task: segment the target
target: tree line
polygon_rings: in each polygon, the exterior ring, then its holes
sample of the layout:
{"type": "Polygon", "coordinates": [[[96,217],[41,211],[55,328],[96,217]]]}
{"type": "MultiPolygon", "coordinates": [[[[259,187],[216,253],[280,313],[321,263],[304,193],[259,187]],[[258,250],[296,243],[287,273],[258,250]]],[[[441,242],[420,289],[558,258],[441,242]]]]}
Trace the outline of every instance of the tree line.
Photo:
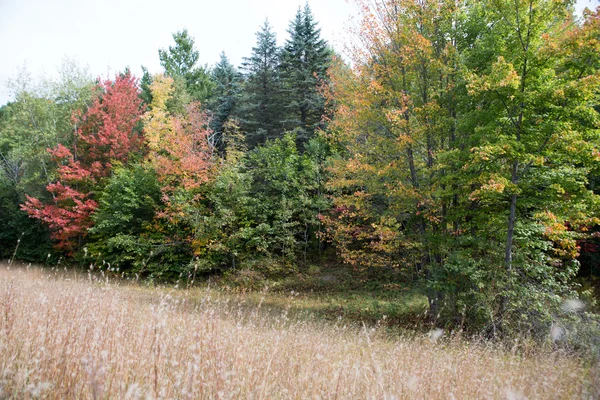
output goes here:
{"type": "Polygon", "coordinates": [[[453,0],[382,0],[361,3],[362,22],[349,49],[349,60],[340,59],[323,39],[308,4],[292,19],[285,44],[280,48],[267,21],[256,34],[256,46],[238,69],[224,55],[212,69],[200,64],[195,42],[186,30],[173,34],[174,45],[158,51],[164,73],[152,76],[145,70],[139,82],[126,70],[112,79],[92,81],[80,70],[68,64],[59,79],[31,89],[25,80],[15,81],[15,100],[0,109],[0,207],[2,255],[41,262],[61,255],[83,265],[105,265],[121,273],[172,282],[182,276],[249,269],[272,273],[292,273],[319,262],[339,262],[359,272],[394,270],[406,286],[419,289],[429,298],[429,317],[436,323],[497,335],[519,333],[538,335],[566,313],[559,307],[565,299],[579,297],[575,279],[582,266],[597,274],[600,213],[600,13],[588,11],[581,22],[574,15],[574,2],[550,0],[494,0],[457,2],[453,0]]]}

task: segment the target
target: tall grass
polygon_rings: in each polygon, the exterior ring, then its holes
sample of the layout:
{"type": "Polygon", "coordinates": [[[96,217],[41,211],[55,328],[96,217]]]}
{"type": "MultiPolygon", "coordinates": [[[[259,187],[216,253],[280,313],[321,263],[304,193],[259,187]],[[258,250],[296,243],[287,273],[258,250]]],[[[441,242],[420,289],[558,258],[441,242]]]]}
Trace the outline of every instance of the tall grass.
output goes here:
{"type": "Polygon", "coordinates": [[[392,337],[381,330],[364,327],[360,329],[325,322],[293,319],[284,312],[277,315],[263,313],[259,307],[248,307],[202,290],[147,289],[133,285],[128,286],[72,275],[57,277],[46,270],[0,266],[0,398],[105,398],[126,399],[149,398],[200,399],[206,398],[265,399],[378,399],[591,398],[600,396],[597,373],[578,360],[559,353],[537,353],[519,356],[490,345],[424,337],[392,337]]]}

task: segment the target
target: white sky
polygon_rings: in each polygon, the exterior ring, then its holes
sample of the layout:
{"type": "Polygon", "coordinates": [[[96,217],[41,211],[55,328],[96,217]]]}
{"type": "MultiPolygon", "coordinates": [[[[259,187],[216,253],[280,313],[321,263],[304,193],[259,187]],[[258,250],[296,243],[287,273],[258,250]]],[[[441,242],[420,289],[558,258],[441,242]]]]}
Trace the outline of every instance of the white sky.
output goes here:
{"type": "MultiPolygon", "coordinates": [[[[5,81],[14,76],[24,64],[34,77],[43,74],[53,74],[66,56],[75,60],[82,66],[88,66],[92,76],[111,76],[129,66],[135,75],[141,76],[141,65],[145,66],[153,73],[161,72],[157,50],[172,45],[172,33],[186,28],[195,39],[201,63],[212,65],[218,61],[220,52],[224,50],[234,65],[239,65],[243,57],[249,56],[255,43],[255,34],[267,17],[277,34],[279,45],[286,41],[289,22],[295,15],[299,6],[304,6],[306,0],[94,0],[0,0],[0,106],[10,100],[5,81]]],[[[356,7],[345,0],[308,0],[314,15],[322,31],[322,36],[340,50],[351,17],[356,14],[356,7]]],[[[578,0],[578,9],[600,5],[600,0],[578,0]]]]}
{"type": "MultiPolygon", "coordinates": [[[[161,72],[157,50],[173,44],[172,33],[186,28],[195,40],[202,64],[215,65],[222,50],[237,67],[244,56],[249,56],[256,41],[255,33],[267,18],[277,34],[279,45],[285,41],[290,20],[294,18],[299,6],[304,6],[306,0],[170,0],[166,1],[136,0],[0,0],[0,106],[10,100],[6,82],[25,64],[34,77],[44,73],[52,75],[65,57],[76,60],[81,66],[88,66],[93,77],[112,75],[128,66],[137,77],[141,76],[141,65],[145,66],[153,73],[161,72]]],[[[343,0],[310,0],[309,4],[322,32],[322,36],[334,45],[344,31],[346,24],[356,7],[343,0]]]]}

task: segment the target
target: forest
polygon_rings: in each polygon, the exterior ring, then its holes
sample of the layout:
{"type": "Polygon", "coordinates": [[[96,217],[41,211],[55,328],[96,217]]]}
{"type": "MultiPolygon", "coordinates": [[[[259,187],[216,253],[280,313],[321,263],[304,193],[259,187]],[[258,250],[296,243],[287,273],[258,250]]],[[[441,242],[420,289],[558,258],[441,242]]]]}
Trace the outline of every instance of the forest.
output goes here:
{"type": "Polygon", "coordinates": [[[368,290],[392,286],[425,297],[427,325],[495,338],[527,337],[536,341],[560,341],[600,353],[600,319],[595,302],[600,292],[600,7],[575,17],[573,0],[380,0],[359,2],[362,18],[347,49],[333,49],[324,39],[308,4],[292,17],[284,44],[280,47],[268,20],[256,31],[256,43],[240,66],[233,65],[224,53],[216,66],[204,65],[196,42],[186,29],[173,33],[171,47],[157,50],[163,72],[134,77],[127,67],[113,77],[93,78],[75,62],[65,62],[56,79],[37,81],[23,74],[11,81],[12,99],[0,111],[0,259],[98,270],[161,285],[220,278],[233,281],[287,279],[333,268],[350,271],[353,286],[368,290]]]}

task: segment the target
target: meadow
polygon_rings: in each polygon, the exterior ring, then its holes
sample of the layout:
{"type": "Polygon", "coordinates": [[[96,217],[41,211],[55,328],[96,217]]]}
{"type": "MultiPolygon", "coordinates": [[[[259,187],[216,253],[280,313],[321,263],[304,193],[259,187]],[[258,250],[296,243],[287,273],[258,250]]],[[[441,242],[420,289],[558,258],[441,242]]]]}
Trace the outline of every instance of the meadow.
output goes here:
{"type": "Polygon", "coordinates": [[[286,308],[276,313],[239,296],[230,297],[206,288],[178,289],[171,287],[151,288],[93,274],[1,264],[0,269],[0,398],[181,399],[356,399],[361,398],[384,399],[506,399],[597,398],[600,394],[600,383],[597,369],[578,358],[555,351],[536,350],[515,352],[499,346],[450,337],[442,333],[402,335],[374,326],[354,326],[341,319],[336,322],[316,318],[290,316],[286,308]]]}

